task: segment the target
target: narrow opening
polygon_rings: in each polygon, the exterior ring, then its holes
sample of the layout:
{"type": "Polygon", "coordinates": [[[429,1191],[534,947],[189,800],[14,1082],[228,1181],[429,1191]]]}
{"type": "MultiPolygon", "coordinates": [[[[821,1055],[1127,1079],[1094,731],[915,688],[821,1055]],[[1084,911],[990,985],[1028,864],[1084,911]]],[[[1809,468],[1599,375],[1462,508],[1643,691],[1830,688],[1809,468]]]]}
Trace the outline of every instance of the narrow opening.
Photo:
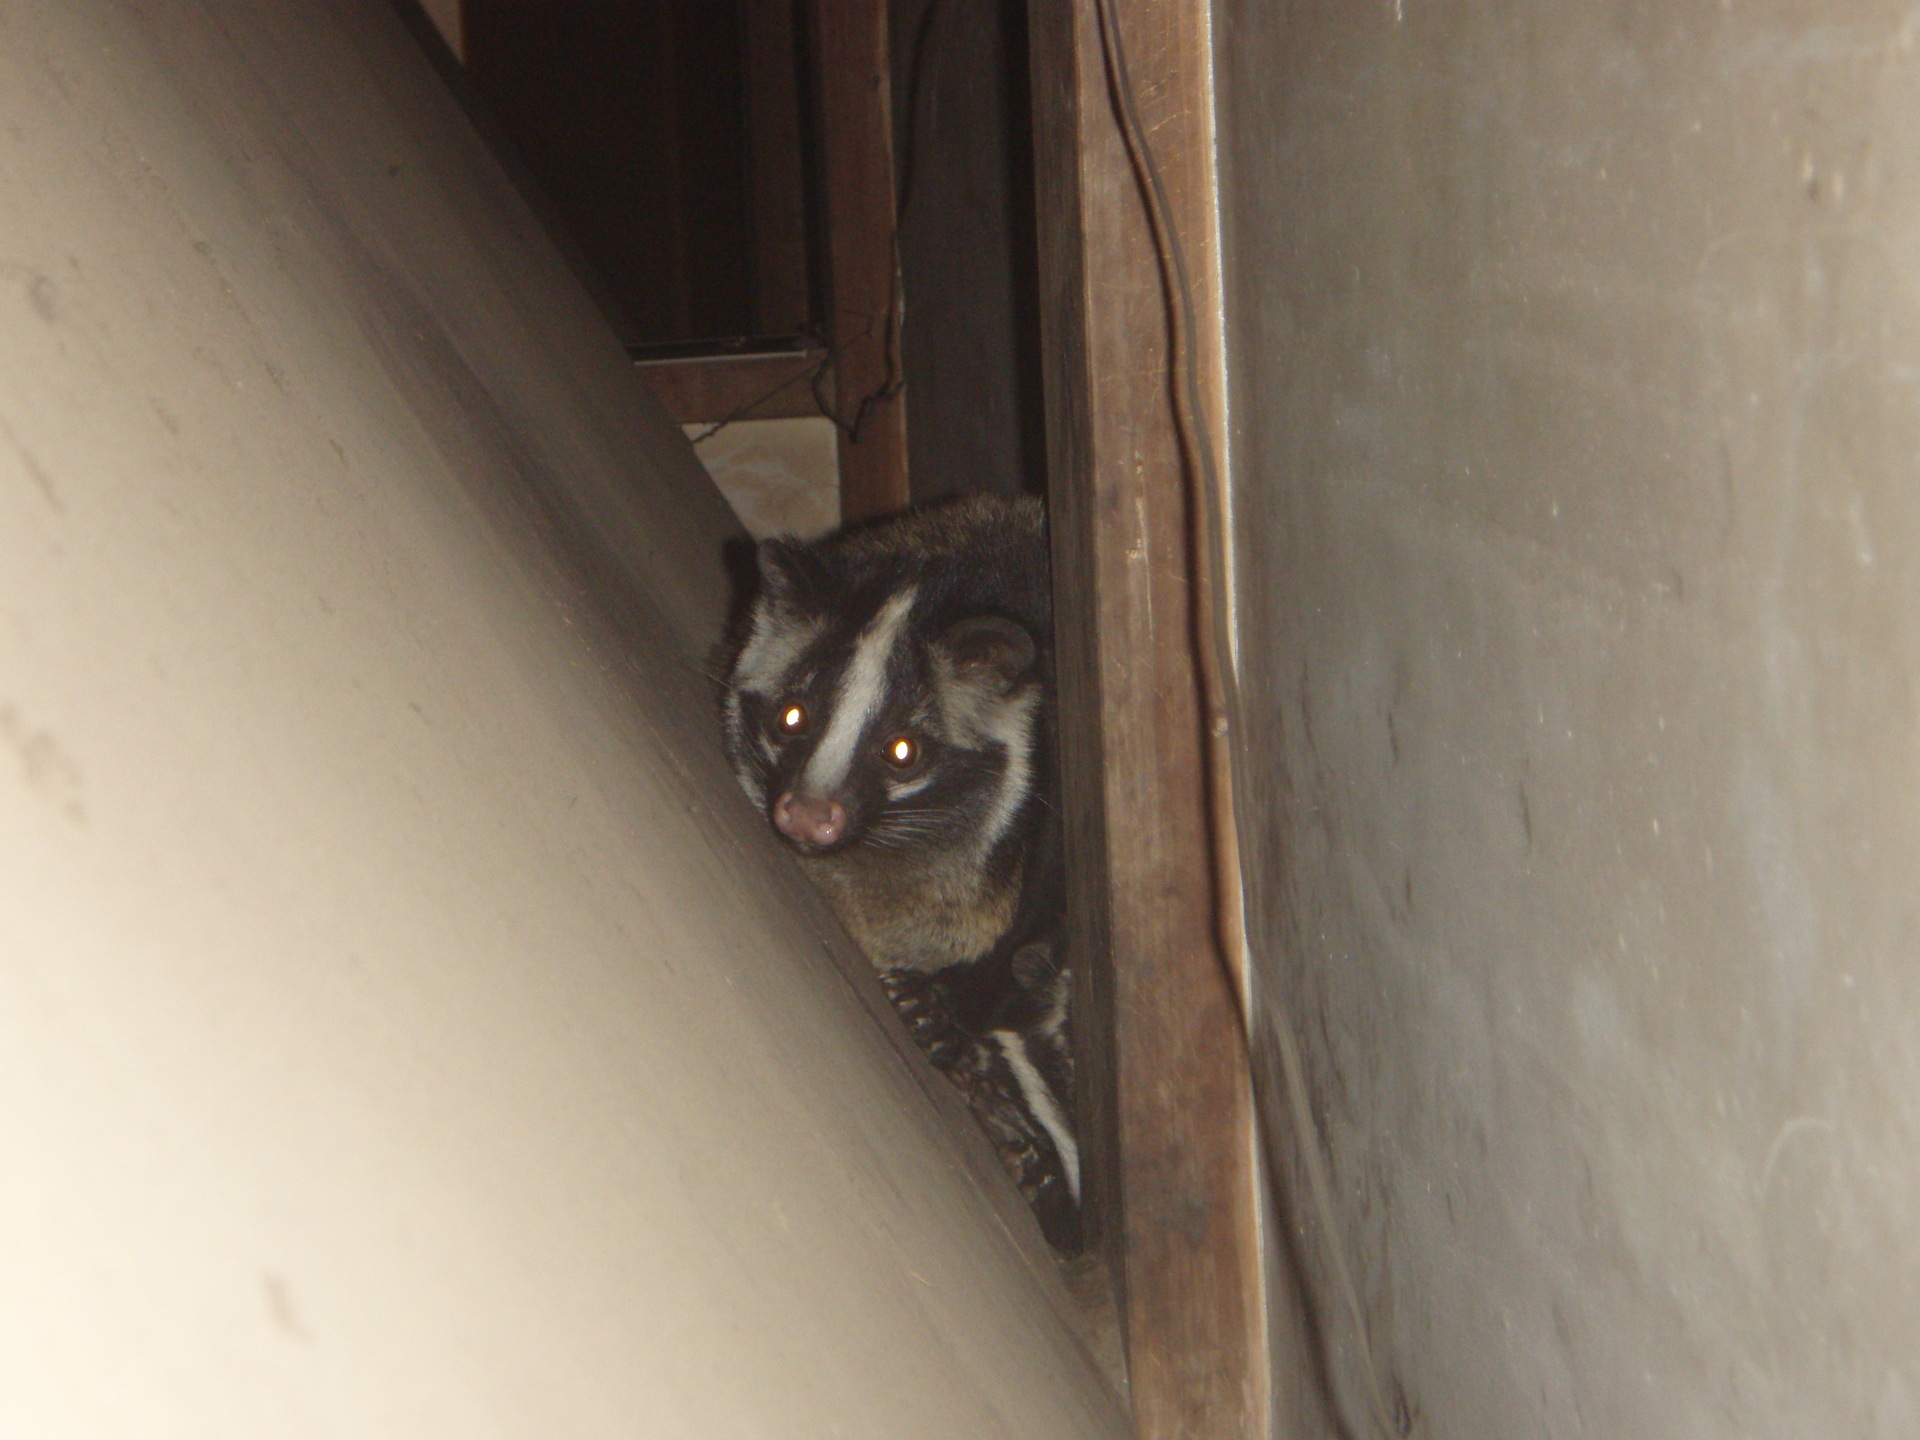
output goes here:
{"type": "MultiPolygon", "coordinates": [[[[560,7],[514,0],[440,0],[414,19],[490,139],[754,535],[822,536],[844,522],[973,492],[1044,497],[1049,489],[1028,14],[1025,0],[721,0],[595,1],[560,7]],[[873,458],[893,427],[896,454],[873,458]]],[[[1081,977],[1075,998],[1074,1041],[1080,1083],[1063,1108],[1077,1111],[1086,1250],[1066,1271],[1102,1362],[1119,1374],[1118,1263],[1106,981],[1081,977]]],[[[1101,886],[1076,873],[1054,899],[1062,908],[1073,891],[1075,967],[1103,967],[1101,886]]],[[[1081,676],[1088,667],[1086,612],[1058,625],[1060,668],[1081,676]]],[[[1098,804],[1081,806],[1070,844],[1077,858],[1098,849],[1098,804]]],[[[1065,717],[1059,733],[1086,738],[1098,719],[1065,717]]],[[[971,637],[991,670],[993,636],[971,637]]],[[[1098,785],[1083,763],[1073,783],[1098,785]]]]}

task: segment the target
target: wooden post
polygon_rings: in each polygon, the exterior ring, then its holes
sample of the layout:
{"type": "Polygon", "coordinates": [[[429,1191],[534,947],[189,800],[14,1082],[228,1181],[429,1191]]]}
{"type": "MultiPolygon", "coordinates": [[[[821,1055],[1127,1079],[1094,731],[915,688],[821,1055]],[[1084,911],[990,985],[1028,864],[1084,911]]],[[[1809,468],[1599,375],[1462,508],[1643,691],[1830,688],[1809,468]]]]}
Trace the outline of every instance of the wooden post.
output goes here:
{"type": "MultiPolygon", "coordinates": [[[[1121,1274],[1132,1399],[1141,1440],[1265,1436],[1268,1427],[1269,1373],[1254,1127],[1242,1030],[1213,925],[1198,684],[1190,619],[1190,519],[1171,401],[1165,296],[1145,211],[1114,113],[1093,0],[1033,0],[1030,11],[1054,556],[1062,657],[1063,753],[1078,946],[1111,954],[1111,972],[1083,965],[1082,1014],[1112,1016],[1112,1053],[1087,1055],[1085,1107],[1092,1151],[1110,1156],[1089,1178],[1098,1240],[1121,1274]]],[[[1139,99],[1196,283],[1207,424],[1219,425],[1220,349],[1206,0],[1115,0],[1139,99]]]]}
{"type": "Polygon", "coordinates": [[[813,7],[830,290],[829,337],[834,356],[834,396],[838,420],[842,518],[853,521],[899,509],[908,502],[905,404],[899,347],[900,301],[895,261],[895,199],[890,108],[890,65],[885,0],[815,0],[813,7]]]}

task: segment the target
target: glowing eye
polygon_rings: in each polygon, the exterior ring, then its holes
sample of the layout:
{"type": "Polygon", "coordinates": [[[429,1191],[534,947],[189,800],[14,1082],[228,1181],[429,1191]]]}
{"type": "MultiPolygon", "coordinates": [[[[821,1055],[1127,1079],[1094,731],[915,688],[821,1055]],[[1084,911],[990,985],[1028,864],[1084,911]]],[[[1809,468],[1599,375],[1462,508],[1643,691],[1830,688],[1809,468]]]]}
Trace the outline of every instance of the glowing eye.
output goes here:
{"type": "Polygon", "coordinates": [[[804,708],[798,704],[791,704],[781,709],[778,718],[778,726],[783,735],[794,736],[805,731],[808,721],[808,715],[804,708]]]}
{"type": "Polygon", "coordinates": [[[888,741],[884,748],[884,756],[888,763],[896,768],[905,769],[916,763],[920,753],[918,744],[910,735],[899,735],[888,741]]]}

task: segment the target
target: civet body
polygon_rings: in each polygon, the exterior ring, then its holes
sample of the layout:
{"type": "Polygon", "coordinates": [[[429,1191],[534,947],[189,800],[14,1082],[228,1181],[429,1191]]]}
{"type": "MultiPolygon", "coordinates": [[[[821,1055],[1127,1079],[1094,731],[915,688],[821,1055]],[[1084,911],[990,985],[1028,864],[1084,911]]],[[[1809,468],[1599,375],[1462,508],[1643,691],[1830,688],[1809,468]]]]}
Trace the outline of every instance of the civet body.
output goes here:
{"type": "Polygon", "coordinates": [[[960,1085],[1057,1247],[1078,1248],[1079,1159],[1072,1127],[1067,973],[1060,943],[1061,845],[1057,806],[1049,585],[1044,510],[1033,498],[976,496],[919,510],[810,543],[775,538],[758,547],[758,590],[743,607],[733,637],[722,704],[726,747],[743,789],[790,847],[878,970],[896,1005],[935,1062],[960,1085]]]}

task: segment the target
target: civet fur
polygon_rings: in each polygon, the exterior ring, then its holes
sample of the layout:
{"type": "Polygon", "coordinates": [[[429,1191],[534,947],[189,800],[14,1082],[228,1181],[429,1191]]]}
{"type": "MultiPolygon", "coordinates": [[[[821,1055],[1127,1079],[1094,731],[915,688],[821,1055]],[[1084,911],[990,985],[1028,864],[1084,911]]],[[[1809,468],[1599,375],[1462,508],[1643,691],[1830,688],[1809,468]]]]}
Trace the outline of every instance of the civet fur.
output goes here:
{"type": "Polygon", "coordinates": [[[730,647],[722,704],[726,748],[742,787],[790,847],[878,970],[889,995],[931,1057],[960,1086],[1057,1248],[1078,1249],[1079,1156],[1073,1128],[1067,973],[1060,948],[1061,844],[1056,801],[1050,602],[1044,513],[1037,499],[980,495],[924,508],[811,543],[773,538],[758,547],[758,590],[743,606],[730,647]]]}

